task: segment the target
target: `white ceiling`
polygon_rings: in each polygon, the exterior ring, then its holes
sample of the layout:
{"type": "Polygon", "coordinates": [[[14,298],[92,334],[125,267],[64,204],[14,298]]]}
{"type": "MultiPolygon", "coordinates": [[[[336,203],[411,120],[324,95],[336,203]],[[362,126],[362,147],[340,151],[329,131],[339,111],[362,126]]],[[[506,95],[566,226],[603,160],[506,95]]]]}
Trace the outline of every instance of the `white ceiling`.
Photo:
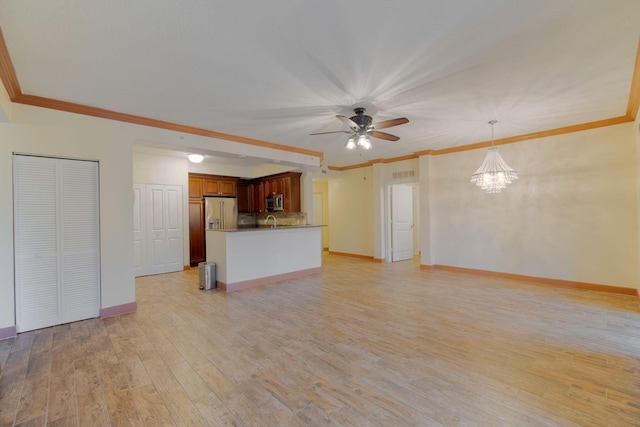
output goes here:
{"type": "Polygon", "coordinates": [[[640,0],[405,0],[328,0],[316,1],[272,0],[213,1],[139,0],[1,0],[0,23],[23,93],[93,106],[301,148],[324,152],[324,166],[345,166],[379,158],[391,158],[425,150],[465,145],[490,139],[489,119],[497,119],[496,139],[622,116],[626,111],[640,34],[640,0]],[[346,152],[343,134],[313,136],[309,133],[346,129],[335,114],[350,115],[354,106],[364,106],[375,122],[405,116],[411,123],[383,130],[401,137],[397,143],[374,139],[371,151],[346,152]]]}

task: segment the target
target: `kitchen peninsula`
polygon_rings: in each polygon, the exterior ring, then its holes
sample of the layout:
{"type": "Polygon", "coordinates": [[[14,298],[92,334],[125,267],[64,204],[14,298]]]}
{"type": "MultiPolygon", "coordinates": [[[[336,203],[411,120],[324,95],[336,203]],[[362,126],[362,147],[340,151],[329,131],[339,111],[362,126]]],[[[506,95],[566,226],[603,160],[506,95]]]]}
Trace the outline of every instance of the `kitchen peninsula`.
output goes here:
{"type": "Polygon", "coordinates": [[[295,225],[287,226],[248,228],[233,230],[206,230],[206,262],[216,262],[217,287],[227,292],[254,287],[304,276],[321,272],[322,247],[321,238],[321,226],[295,225]]]}

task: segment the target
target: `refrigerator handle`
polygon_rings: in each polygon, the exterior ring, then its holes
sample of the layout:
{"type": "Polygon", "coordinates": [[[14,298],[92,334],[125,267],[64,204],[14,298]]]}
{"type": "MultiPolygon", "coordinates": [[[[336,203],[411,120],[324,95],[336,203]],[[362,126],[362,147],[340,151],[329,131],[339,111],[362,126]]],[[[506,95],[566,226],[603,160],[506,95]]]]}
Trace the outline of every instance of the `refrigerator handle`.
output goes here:
{"type": "Polygon", "coordinates": [[[220,215],[221,225],[221,229],[226,229],[225,225],[224,210],[224,201],[221,200],[220,203],[220,215]]]}

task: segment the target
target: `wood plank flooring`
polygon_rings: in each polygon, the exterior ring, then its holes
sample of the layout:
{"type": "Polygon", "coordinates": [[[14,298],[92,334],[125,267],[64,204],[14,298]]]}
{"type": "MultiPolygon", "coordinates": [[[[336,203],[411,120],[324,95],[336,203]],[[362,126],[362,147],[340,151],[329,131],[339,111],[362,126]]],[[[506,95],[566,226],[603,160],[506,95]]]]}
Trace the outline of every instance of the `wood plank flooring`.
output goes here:
{"type": "Polygon", "coordinates": [[[640,313],[636,297],[590,291],[565,289],[448,272],[420,270],[416,260],[387,264],[324,254],[322,274],[233,293],[198,290],[197,270],[139,278],[136,282],[138,312],[108,319],[95,319],[24,333],[13,339],[0,341],[0,361],[4,367],[0,381],[0,426],[165,426],[413,426],[463,425],[486,426],[640,426],[640,313]]]}

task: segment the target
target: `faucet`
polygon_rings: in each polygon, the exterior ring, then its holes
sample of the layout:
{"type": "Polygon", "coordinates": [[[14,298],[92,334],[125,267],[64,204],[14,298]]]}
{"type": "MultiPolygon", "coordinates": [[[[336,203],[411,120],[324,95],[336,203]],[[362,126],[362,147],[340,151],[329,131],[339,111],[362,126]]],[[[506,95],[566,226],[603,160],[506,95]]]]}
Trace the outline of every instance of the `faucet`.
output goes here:
{"type": "Polygon", "coordinates": [[[265,224],[268,224],[269,218],[273,218],[274,224],[273,222],[273,227],[271,228],[276,228],[276,217],[273,215],[269,215],[266,217],[265,224]]]}

